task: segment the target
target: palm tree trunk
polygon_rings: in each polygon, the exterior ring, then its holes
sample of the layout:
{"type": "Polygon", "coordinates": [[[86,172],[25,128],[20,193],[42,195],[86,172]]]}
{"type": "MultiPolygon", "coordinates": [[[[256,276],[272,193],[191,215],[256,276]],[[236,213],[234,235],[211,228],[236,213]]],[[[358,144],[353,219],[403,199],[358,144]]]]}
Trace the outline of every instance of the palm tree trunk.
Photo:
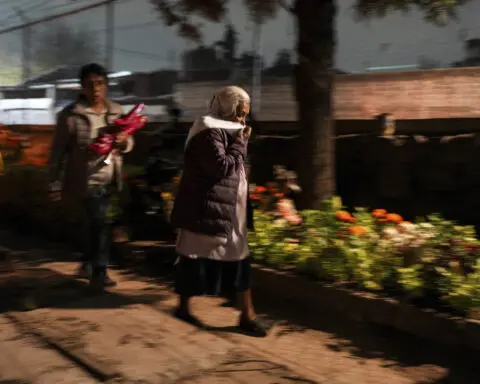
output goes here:
{"type": "Polygon", "coordinates": [[[298,104],[298,117],[300,128],[298,172],[299,179],[303,192],[300,202],[301,208],[319,209],[324,199],[332,196],[335,191],[335,159],[334,124],[332,116],[332,93],[333,87],[335,43],[335,30],[334,26],[336,10],[335,0],[296,0],[294,10],[296,16],[298,29],[298,40],[297,44],[298,62],[295,75],[296,89],[296,96],[298,104]]]}

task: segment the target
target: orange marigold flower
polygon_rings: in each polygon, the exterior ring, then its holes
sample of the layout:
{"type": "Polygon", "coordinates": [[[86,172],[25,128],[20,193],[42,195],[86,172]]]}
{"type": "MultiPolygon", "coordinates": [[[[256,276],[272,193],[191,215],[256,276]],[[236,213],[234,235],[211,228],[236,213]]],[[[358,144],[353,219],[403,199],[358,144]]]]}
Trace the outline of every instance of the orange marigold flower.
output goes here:
{"type": "Polygon", "coordinates": [[[376,209],[372,211],[372,216],[375,218],[382,218],[386,216],[387,215],[387,211],[384,209],[376,209]]]}
{"type": "Polygon", "coordinates": [[[403,222],[403,218],[399,214],[391,213],[389,214],[387,214],[386,218],[388,222],[399,224],[399,223],[403,222]]]}
{"type": "Polygon", "coordinates": [[[251,193],[250,195],[250,199],[253,200],[257,201],[260,200],[260,195],[256,193],[251,193]]]}
{"type": "Polygon", "coordinates": [[[258,186],[256,187],[254,192],[260,194],[267,192],[267,188],[263,186],[258,186]]]}
{"type": "Polygon", "coordinates": [[[357,225],[353,225],[348,228],[348,230],[350,235],[357,236],[362,236],[366,234],[368,232],[368,228],[364,226],[357,225]]]}
{"type": "Polygon", "coordinates": [[[336,211],[336,216],[337,220],[344,222],[348,222],[351,223],[356,221],[356,220],[349,212],[345,211],[338,211],[337,213],[336,211]]]}

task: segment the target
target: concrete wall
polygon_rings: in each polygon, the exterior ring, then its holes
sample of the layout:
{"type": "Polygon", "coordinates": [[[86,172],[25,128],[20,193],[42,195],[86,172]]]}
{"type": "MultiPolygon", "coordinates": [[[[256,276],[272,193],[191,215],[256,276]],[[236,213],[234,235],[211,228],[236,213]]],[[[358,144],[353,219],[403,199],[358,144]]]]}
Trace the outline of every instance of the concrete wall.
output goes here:
{"type": "MultiPolygon", "coordinates": [[[[357,75],[337,75],[335,79],[334,100],[335,120],[357,120],[370,119],[374,116],[386,112],[393,113],[396,119],[406,120],[458,118],[480,118],[480,67],[417,71],[361,74],[357,75]]],[[[296,106],[292,78],[265,78],[261,89],[260,112],[256,119],[267,121],[296,121],[296,106]]],[[[177,84],[176,89],[180,96],[181,103],[189,112],[190,117],[204,112],[214,90],[225,84],[224,82],[186,82],[177,84]]],[[[248,91],[250,84],[244,84],[248,91]]]]}

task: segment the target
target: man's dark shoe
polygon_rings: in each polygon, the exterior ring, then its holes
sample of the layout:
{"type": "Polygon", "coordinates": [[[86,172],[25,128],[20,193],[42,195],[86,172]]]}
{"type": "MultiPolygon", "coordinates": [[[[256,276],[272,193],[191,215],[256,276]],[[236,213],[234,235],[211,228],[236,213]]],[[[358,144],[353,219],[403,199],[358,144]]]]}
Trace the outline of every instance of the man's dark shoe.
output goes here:
{"type": "Polygon", "coordinates": [[[241,332],[247,335],[255,337],[266,337],[267,335],[267,330],[265,326],[261,324],[258,320],[247,319],[242,316],[241,316],[239,321],[238,328],[241,332]]]}
{"type": "Polygon", "coordinates": [[[92,288],[98,290],[102,290],[106,288],[112,288],[114,287],[118,284],[108,276],[106,269],[102,268],[101,269],[95,270],[93,272],[90,281],[90,288],[92,288]]]}
{"type": "Polygon", "coordinates": [[[92,268],[90,264],[88,263],[83,263],[76,272],[75,277],[82,279],[90,279],[92,275],[92,268]]]}

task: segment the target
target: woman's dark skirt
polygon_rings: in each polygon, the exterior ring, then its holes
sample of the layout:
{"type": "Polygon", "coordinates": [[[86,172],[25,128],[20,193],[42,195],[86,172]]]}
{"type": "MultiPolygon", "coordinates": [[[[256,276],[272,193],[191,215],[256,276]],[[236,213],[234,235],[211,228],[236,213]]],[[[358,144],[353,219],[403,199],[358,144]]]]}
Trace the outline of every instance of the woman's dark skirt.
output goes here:
{"type": "Polygon", "coordinates": [[[252,271],[251,262],[251,256],[239,261],[220,261],[200,258],[194,259],[180,255],[176,265],[176,285],[175,290],[177,294],[188,297],[206,295],[230,297],[237,292],[242,292],[250,288],[252,271]]]}

